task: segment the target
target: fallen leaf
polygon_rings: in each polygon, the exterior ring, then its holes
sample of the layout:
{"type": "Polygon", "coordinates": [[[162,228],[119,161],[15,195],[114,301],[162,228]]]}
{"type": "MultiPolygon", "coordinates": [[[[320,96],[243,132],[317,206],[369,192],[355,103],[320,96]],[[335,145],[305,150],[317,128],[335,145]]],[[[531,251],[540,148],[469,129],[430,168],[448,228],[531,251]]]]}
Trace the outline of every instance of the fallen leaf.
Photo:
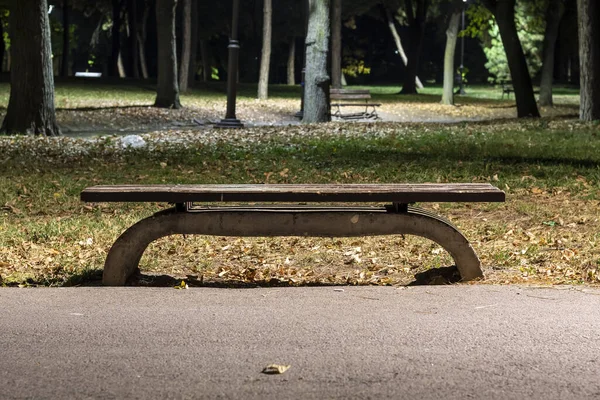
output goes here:
{"type": "Polygon", "coordinates": [[[262,373],[267,374],[282,374],[287,371],[290,367],[290,365],[284,365],[270,364],[262,370],[262,373]]]}
{"type": "Polygon", "coordinates": [[[182,280],[180,284],[173,287],[176,289],[188,289],[188,286],[186,282],[182,280]]]}

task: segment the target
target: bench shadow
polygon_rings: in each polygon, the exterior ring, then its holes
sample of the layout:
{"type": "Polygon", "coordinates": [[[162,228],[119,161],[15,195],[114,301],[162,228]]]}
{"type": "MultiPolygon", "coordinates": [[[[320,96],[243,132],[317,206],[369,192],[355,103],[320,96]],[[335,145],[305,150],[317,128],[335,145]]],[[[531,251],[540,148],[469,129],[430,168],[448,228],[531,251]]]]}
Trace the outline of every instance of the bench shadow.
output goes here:
{"type": "MultiPolygon", "coordinates": [[[[138,270],[127,282],[126,287],[177,287],[184,281],[190,287],[199,287],[229,289],[246,289],[279,287],[342,287],[355,286],[343,283],[310,283],[295,285],[291,285],[287,282],[276,279],[259,283],[234,280],[211,281],[207,282],[195,275],[188,275],[184,278],[161,274],[144,274],[138,270]]],[[[414,280],[405,284],[396,286],[448,285],[459,283],[462,279],[456,265],[431,269],[414,275],[414,280]]],[[[78,286],[91,287],[102,286],[102,270],[90,270],[74,275],[61,286],[71,287],[78,286]]],[[[377,286],[375,285],[359,285],[363,286],[377,286]]]]}
{"type": "Polygon", "coordinates": [[[127,109],[140,108],[147,108],[153,106],[150,104],[140,104],[138,105],[115,106],[93,107],[75,107],[71,108],[65,107],[59,107],[55,109],[58,111],[78,111],[89,112],[105,110],[127,109]]]}

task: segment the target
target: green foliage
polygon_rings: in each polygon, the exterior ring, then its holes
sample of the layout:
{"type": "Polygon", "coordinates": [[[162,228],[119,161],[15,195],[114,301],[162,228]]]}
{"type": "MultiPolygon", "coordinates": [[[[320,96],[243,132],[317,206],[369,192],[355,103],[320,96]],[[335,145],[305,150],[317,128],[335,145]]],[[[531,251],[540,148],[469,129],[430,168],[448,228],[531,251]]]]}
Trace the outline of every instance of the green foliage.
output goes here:
{"type": "MultiPolygon", "coordinates": [[[[511,80],[508,64],[499,29],[491,12],[477,3],[467,11],[469,18],[469,25],[462,34],[468,36],[480,38],[484,52],[488,61],[485,65],[491,76],[487,79],[492,83],[498,83],[511,80]]],[[[542,53],[545,27],[544,12],[548,0],[533,0],[531,1],[518,1],[515,10],[515,21],[517,25],[517,31],[527,63],[530,75],[535,76],[542,68],[542,53]]]]}
{"type": "MultiPolygon", "coordinates": [[[[9,51],[10,49],[10,37],[8,32],[9,28],[8,22],[10,13],[9,10],[0,10],[0,23],[2,24],[3,30],[3,36],[0,40],[4,40],[5,46],[5,51],[9,51]]],[[[1,62],[3,60],[0,60],[0,64],[1,62]]]]}

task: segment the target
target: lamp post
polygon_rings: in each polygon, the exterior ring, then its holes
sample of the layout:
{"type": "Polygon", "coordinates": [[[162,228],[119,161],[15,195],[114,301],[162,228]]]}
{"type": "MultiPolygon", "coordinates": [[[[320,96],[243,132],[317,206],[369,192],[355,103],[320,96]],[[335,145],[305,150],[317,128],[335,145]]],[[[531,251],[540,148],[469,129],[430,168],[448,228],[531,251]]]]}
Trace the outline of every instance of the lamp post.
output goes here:
{"type": "Polygon", "coordinates": [[[225,118],[216,124],[215,125],[216,128],[243,128],[244,126],[236,117],[237,75],[238,77],[239,51],[240,48],[238,38],[239,3],[239,0],[233,0],[232,25],[232,32],[228,47],[228,70],[227,93],[227,110],[225,118]]]}
{"type": "MultiPolygon", "coordinates": [[[[464,62],[465,42],[464,33],[461,37],[461,55],[460,74],[459,89],[458,94],[465,96],[466,92],[464,89],[464,62]]],[[[463,0],[463,4],[461,17],[462,21],[462,26],[461,30],[464,32],[465,28],[465,11],[467,0],[463,0]]]]}

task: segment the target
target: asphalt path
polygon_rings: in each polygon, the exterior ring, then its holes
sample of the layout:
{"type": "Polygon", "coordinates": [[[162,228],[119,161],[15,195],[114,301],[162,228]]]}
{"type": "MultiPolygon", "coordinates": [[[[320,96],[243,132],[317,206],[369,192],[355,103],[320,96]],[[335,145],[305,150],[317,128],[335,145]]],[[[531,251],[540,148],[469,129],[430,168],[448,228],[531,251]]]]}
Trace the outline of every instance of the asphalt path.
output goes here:
{"type": "Polygon", "coordinates": [[[538,288],[509,286],[457,285],[407,288],[349,287],[235,289],[195,288],[183,291],[170,288],[124,288],[0,289],[0,399],[99,399],[230,398],[241,399],[366,398],[423,399],[600,399],[600,290],[583,287],[538,288]],[[283,375],[262,375],[262,369],[272,363],[291,366],[283,375]]]}

